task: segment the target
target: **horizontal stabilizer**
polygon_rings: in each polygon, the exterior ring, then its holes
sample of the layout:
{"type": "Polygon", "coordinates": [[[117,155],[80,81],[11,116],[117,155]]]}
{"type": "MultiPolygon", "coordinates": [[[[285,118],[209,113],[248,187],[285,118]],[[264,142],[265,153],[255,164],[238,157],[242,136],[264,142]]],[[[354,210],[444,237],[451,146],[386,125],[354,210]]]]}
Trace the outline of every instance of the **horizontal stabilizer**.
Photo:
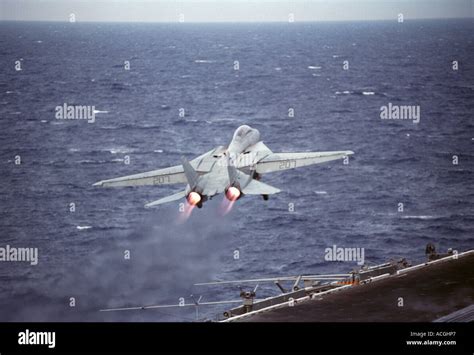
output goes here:
{"type": "Polygon", "coordinates": [[[246,195],[267,195],[279,193],[281,190],[272,186],[269,185],[256,180],[251,180],[245,188],[243,188],[242,192],[246,195]]]}
{"type": "Polygon", "coordinates": [[[186,196],[186,192],[184,191],[182,191],[169,196],[168,196],[152,202],[146,204],[145,207],[149,208],[150,207],[156,206],[162,204],[178,200],[185,197],[186,196]]]}

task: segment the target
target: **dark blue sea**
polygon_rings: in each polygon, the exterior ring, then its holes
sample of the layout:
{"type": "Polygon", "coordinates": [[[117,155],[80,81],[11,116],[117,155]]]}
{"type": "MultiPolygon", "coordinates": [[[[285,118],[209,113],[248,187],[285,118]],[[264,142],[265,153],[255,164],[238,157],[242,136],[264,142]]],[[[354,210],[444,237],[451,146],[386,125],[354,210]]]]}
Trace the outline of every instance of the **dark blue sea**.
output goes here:
{"type": "MultiPolygon", "coordinates": [[[[357,266],[355,262],[329,262],[324,259],[325,247],[365,247],[365,261],[370,265],[404,257],[413,263],[424,261],[424,246],[432,241],[441,252],[451,247],[460,251],[474,248],[474,22],[470,20],[423,21],[268,24],[133,24],[0,22],[0,246],[39,248],[38,266],[22,262],[0,262],[0,321],[192,321],[196,317],[194,308],[102,313],[101,308],[157,304],[178,304],[180,296],[190,303],[192,294],[206,301],[239,299],[238,286],[194,287],[196,282],[341,272],[348,272],[357,266]],[[338,161],[263,176],[263,181],[283,190],[266,201],[257,196],[240,199],[226,217],[219,216],[220,196],[208,202],[184,224],[177,224],[178,209],[175,203],[146,210],[144,204],[180,190],[182,186],[100,189],[91,185],[97,181],[179,164],[181,155],[189,159],[229,142],[235,129],[245,123],[260,130],[263,142],[275,152],[354,150],[348,164],[338,161]],[[97,112],[95,122],[55,119],[55,106],[68,105],[94,105],[97,112]],[[420,106],[420,122],[380,119],[380,108],[386,104],[420,106]],[[124,70],[124,61],[130,61],[130,70],[124,70]],[[348,60],[349,70],[343,70],[343,61],[348,60]],[[294,117],[288,117],[288,109],[294,108],[294,117]],[[453,70],[453,61],[458,61],[458,70],[453,70]],[[182,107],[186,116],[178,116],[182,107]],[[22,70],[15,70],[17,60],[22,70]]],[[[227,307],[199,307],[199,319],[213,319],[227,307]]],[[[273,284],[260,284],[256,296],[260,298],[277,293],[273,284]]],[[[255,285],[241,284],[247,290],[255,285]]]]}

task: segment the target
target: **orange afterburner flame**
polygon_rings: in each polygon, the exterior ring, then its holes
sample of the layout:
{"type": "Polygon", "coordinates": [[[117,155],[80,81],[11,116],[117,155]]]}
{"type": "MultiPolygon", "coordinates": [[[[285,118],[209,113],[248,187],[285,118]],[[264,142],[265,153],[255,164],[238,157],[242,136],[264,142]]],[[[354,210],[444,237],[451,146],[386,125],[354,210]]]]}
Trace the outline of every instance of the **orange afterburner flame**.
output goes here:
{"type": "Polygon", "coordinates": [[[187,199],[188,203],[193,206],[197,205],[201,200],[201,197],[199,193],[193,191],[188,194],[187,199]]]}
{"type": "Polygon", "coordinates": [[[231,211],[235,201],[232,201],[227,198],[223,198],[220,206],[220,210],[219,212],[221,216],[225,216],[227,214],[231,211]]]}
{"type": "Polygon", "coordinates": [[[202,199],[200,194],[194,191],[189,193],[186,199],[188,203],[183,206],[182,210],[180,206],[180,213],[177,220],[179,225],[180,224],[186,222],[190,217],[193,210],[196,206],[202,199]]]}
{"type": "Polygon", "coordinates": [[[226,192],[226,196],[229,201],[235,201],[239,198],[241,193],[239,189],[235,187],[232,186],[228,188],[226,192]]]}
{"type": "Polygon", "coordinates": [[[190,205],[189,203],[184,205],[182,210],[178,217],[178,224],[180,224],[186,222],[186,220],[188,220],[191,215],[192,212],[195,207],[195,205],[190,205]]]}

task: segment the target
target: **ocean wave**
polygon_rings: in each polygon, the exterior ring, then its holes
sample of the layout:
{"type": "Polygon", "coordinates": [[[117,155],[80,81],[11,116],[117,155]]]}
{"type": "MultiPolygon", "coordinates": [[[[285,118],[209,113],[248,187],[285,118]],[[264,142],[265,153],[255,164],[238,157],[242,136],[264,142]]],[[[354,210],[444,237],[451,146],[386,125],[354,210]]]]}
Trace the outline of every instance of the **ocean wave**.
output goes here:
{"type": "Polygon", "coordinates": [[[122,154],[131,153],[136,151],[137,150],[133,148],[123,147],[117,147],[113,148],[106,148],[101,151],[104,151],[109,152],[112,154],[122,154]]]}
{"type": "Polygon", "coordinates": [[[213,60],[203,60],[199,59],[194,61],[196,63],[214,63],[217,61],[213,60]]]}
{"type": "Polygon", "coordinates": [[[86,160],[82,160],[76,161],[76,163],[81,164],[100,164],[109,163],[109,161],[101,160],[94,160],[84,159],[86,160]]]}
{"type": "Polygon", "coordinates": [[[100,129],[105,130],[134,130],[132,129],[141,130],[160,129],[164,126],[160,126],[152,124],[144,124],[140,125],[136,124],[135,125],[129,124],[119,124],[115,126],[100,126],[100,129]]]}
{"type": "Polygon", "coordinates": [[[376,91],[362,90],[346,90],[342,91],[336,91],[335,94],[338,95],[350,95],[369,96],[375,96],[373,95],[382,96],[388,96],[384,93],[377,93],[376,91]]]}
{"type": "Polygon", "coordinates": [[[233,122],[237,120],[236,118],[217,118],[213,119],[209,120],[209,121],[216,122],[233,122]]]}
{"type": "Polygon", "coordinates": [[[429,215],[402,215],[401,218],[404,219],[420,219],[424,220],[433,219],[442,218],[440,217],[429,215]]]}

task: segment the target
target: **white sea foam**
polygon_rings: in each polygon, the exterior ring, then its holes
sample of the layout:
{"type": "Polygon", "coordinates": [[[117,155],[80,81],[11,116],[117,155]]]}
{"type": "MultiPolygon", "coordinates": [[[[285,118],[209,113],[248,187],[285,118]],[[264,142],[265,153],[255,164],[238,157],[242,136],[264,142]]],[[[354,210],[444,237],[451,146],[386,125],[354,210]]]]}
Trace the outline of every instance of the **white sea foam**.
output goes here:
{"type": "Polygon", "coordinates": [[[123,154],[130,153],[134,151],[134,149],[126,147],[115,147],[111,148],[107,148],[103,150],[110,152],[112,154],[123,154]]]}
{"type": "Polygon", "coordinates": [[[427,215],[406,215],[401,217],[401,218],[406,219],[420,219],[424,220],[437,218],[435,216],[427,215]]]}
{"type": "Polygon", "coordinates": [[[236,119],[234,118],[217,118],[213,119],[213,121],[218,122],[223,121],[223,122],[227,121],[231,122],[232,121],[236,121],[236,119]]]}

